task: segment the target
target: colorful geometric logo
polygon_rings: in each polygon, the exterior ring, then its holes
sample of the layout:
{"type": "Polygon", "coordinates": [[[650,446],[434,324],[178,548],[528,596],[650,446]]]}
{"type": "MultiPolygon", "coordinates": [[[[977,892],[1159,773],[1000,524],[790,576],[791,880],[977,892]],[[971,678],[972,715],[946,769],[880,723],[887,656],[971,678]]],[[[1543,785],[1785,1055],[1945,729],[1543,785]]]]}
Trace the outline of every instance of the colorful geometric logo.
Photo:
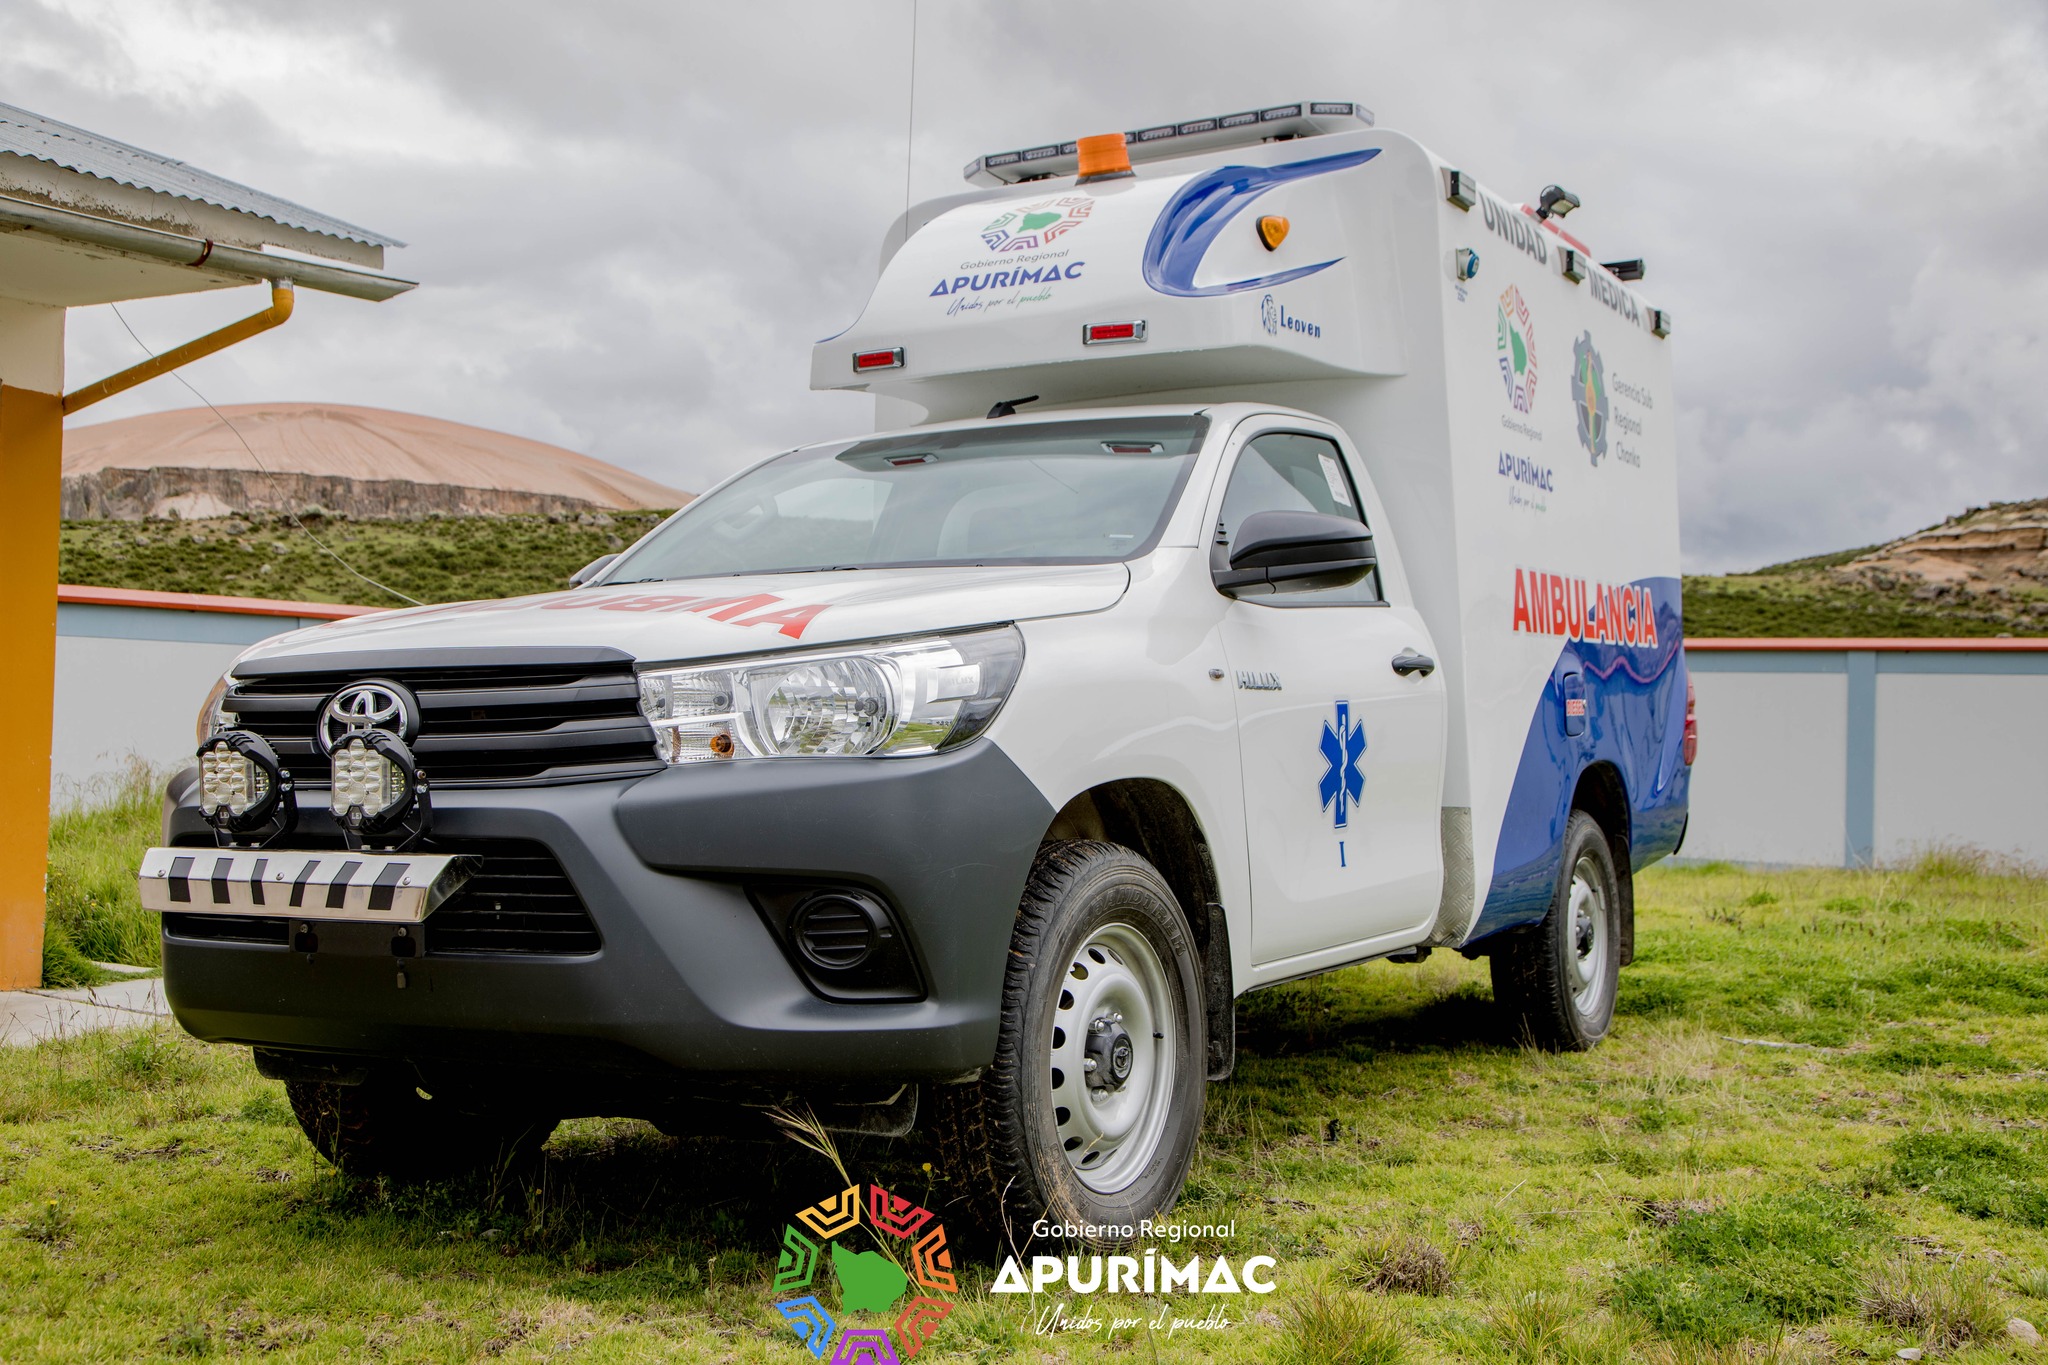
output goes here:
{"type": "Polygon", "coordinates": [[[1511,285],[1501,294],[1497,307],[1497,353],[1509,400],[1516,411],[1526,414],[1532,412],[1538,372],[1533,324],[1528,306],[1516,286],[1511,285]]]}
{"type": "Polygon", "coordinates": [[[1062,196],[1012,208],[982,229],[981,236],[988,249],[998,252],[1033,250],[1050,245],[1085,221],[1092,211],[1094,200],[1088,196],[1062,196]]]}
{"type": "Polygon", "coordinates": [[[1337,701],[1335,708],[1335,724],[1323,722],[1319,747],[1326,764],[1318,789],[1322,808],[1333,811],[1335,829],[1347,828],[1350,808],[1362,799],[1365,781],[1360,762],[1368,745],[1362,725],[1352,722],[1348,701],[1337,701]]]}
{"type": "Polygon", "coordinates": [[[877,1185],[854,1185],[799,1212],[784,1229],[773,1288],[778,1312],[812,1356],[831,1365],[899,1365],[916,1357],[952,1310],[958,1285],[943,1224],[937,1223],[932,1212],[877,1185]],[[915,1284],[917,1291],[896,1315],[892,1328],[839,1326],[813,1286],[822,1260],[820,1243],[829,1243],[833,1274],[839,1285],[839,1314],[892,1312],[915,1284]],[[864,1219],[879,1250],[857,1250],[836,1238],[861,1225],[864,1219]]]}
{"type": "Polygon", "coordinates": [[[1610,411],[1609,399],[1604,377],[1604,365],[1588,331],[1574,342],[1573,399],[1577,414],[1577,433],[1580,443],[1588,452],[1595,466],[1608,451],[1607,433],[1610,411]]]}

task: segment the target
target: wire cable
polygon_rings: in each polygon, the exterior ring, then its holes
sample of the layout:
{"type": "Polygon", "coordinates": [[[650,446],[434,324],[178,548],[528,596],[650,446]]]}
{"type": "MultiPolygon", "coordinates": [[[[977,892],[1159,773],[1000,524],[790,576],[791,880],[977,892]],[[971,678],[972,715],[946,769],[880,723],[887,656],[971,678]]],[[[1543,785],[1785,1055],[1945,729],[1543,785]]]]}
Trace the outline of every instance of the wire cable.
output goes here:
{"type": "MultiPolygon", "coordinates": [[[[371,578],[351,565],[310,530],[290,507],[287,499],[283,511],[294,527],[304,534],[317,547],[356,579],[413,606],[426,606],[420,600],[371,578]]],[[[286,488],[280,477],[265,466],[246,437],[225,414],[190,382],[181,371],[174,370],[169,373],[203,404],[234,434],[258,469],[283,492],[286,488]]],[[[140,349],[153,360],[156,355],[140,337],[116,305],[110,305],[114,314],[140,349]]]]}
{"type": "Polygon", "coordinates": [[[912,199],[912,173],[914,162],[914,132],[918,15],[918,0],[911,0],[911,24],[908,81],[908,106],[906,120],[905,224],[905,242],[909,237],[912,228],[909,221],[912,199]]]}

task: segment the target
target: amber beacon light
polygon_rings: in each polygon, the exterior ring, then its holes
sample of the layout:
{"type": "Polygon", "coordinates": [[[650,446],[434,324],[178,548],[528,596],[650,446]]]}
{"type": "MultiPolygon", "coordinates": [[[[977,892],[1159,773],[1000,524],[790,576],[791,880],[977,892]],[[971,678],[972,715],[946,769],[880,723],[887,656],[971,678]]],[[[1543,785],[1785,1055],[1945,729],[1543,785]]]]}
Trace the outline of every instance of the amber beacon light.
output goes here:
{"type": "Polygon", "coordinates": [[[1078,138],[1076,145],[1078,164],[1077,184],[1133,176],[1125,135],[1119,132],[1078,138]]]}

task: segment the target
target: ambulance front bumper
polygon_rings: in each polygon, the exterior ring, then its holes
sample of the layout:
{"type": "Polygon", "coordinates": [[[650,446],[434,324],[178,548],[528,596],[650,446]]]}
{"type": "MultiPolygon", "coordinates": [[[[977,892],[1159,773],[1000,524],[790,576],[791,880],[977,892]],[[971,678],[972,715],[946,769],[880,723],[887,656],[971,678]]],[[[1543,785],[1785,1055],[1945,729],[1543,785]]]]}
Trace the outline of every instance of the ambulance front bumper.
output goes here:
{"type": "MultiPolygon", "coordinates": [[[[165,859],[192,854],[180,903],[162,891],[165,994],[178,1021],[196,1036],[334,1064],[408,1065],[422,1077],[520,1088],[523,1098],[562,1111],[656,1116],[707,1086],[875,1082],[958,1077],[991,1061],[1011,929],[1033,856],[1054,812],[1036,787],[985,739],[950,754],[899,760],[765,760],[683,766],[643,778],[543,787],[435,791],[431,856],[477,855],[466,932],[439,934],[435,916],[458,911],[459,895],[407,929],[392,912],[324,913],[330,894],[306,894],[324,914],[296,916],[273,880],[261,906],[249,903],[247,853],[228,874],[228,900],[214,904],[215,838],[197,810],[189,772],[167,794],[165,859]],[[906,952],[913,984],[873,999],[828,998],[777,915],[808,889],[841,887],[886,908],[906,952]],[[587,930],[537,942],[492,929],[491,888],[506,886],[503,849],[518,849],[527,869],[552,861],[588,919],[587,930]]],[[[303,872],[291,852],[337,853],[341,837],[312,790],[301,792],[301,827],[274,856],[303,872]]]]}

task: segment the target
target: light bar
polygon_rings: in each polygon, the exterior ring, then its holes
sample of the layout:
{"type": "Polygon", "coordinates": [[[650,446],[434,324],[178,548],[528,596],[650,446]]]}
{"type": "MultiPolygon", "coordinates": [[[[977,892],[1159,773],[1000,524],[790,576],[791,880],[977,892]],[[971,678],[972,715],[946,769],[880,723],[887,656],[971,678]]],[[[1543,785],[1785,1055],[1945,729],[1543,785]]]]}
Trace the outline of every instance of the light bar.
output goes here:
{"type": "Polygon", "coordinates": [[[1146,338],[1147,324],[1142,320],[1088,324],[1084,326],[1082,340],[1085,345],[1143,342],[1146,338]]]}
{"type": "Polygon", "coordinates": [[[1584,280],[1588,269],[1588,263],[1584,253],[1569,247],[1560,249],[1560,260],[1561,272],[1566,279],[1575,284],[1584,280]]]}
{"type": "Polygon", "coordinates": [[[856,352],[853,356],[853,370],[857,373],[904,368],[904,348],[895,348],[856,352]]]}
{"type": "MultiPolygon", "coordinates": [[[[1274,139],[1357,131],[1374,126],[1373,112],[1357,102],[1301,101],[1269,107],[1131,130],[1124,135],[1133,164],[1259,144],[1274,139]]],[[[993,187],[1078,173],[1077,139],[978,157],[962,171],[969,183],[993,187]]]]}
{"type": "Polygon", "coordinates": [[[1666,310],[1658,309],[1650,309],[1651,329],[1654,335],[1660,338],[1668,337],[1672,329],[1671,315],[1666,310]]]}

